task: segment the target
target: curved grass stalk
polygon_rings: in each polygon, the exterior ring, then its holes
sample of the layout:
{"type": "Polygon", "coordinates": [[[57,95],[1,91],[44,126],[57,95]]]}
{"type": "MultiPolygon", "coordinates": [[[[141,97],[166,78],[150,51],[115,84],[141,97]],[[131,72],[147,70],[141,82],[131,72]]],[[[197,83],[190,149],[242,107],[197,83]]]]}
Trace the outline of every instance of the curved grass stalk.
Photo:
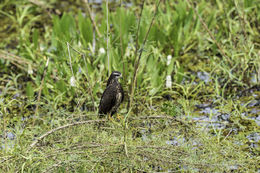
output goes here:
{"type": "Polygon", "coordinates": [[[104,122],[108,120],[89,120],[87,121],[82,121],[69,124],[64,125],[51,130],[47,132],[41,136],[30,145],[30,148],[34,147],[39,141],[53,133],[59,130],[60,130],[73,126],[85,124],[99,122],[104,122]]]}

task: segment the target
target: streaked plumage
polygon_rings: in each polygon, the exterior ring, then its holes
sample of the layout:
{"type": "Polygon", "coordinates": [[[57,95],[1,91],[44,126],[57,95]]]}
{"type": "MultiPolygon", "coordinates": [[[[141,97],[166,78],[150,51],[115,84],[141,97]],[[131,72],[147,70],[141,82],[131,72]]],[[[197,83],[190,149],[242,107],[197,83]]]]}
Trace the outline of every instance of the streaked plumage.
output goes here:
{"type": "Polygon", "coordinates": [[[110,76],[107,82],[107,85],[105,91],[104,91],[100,101],[99,108],[99,116],[101,117],[105,115],[106,114],[110,114],[111,116],[116,113],[118,108],[123,101],[124,97],[124,94],[123,89],[121,85],[118,81],[118,77],[119,78],[122,76],[120,72],[116,71],[113,71],[110,76]]]}

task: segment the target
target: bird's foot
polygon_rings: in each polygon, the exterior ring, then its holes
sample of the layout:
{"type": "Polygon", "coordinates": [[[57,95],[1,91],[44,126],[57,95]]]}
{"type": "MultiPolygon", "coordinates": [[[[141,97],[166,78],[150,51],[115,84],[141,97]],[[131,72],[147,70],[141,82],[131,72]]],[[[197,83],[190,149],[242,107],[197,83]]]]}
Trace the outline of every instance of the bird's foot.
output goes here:
{"type": "Polygon", "coordinates": [[[110,116],[108,118],[111,123],[112,121],[112,124],[114,124],[118,126],[120,126],[119,120],[120,121],[117,117],[115,118],[114,118],[110,116]]]}
{"type": "Polygon", "coordinates": [[[117,114],[117,118],[119,121],[124,119],[124,117],[119,114],[117,114]]]}
{"type": "Polygon", "coordinates": [[[114,121],[114,118],[110,115],[108,115],[108,120],[110,121],[114,121]]]}

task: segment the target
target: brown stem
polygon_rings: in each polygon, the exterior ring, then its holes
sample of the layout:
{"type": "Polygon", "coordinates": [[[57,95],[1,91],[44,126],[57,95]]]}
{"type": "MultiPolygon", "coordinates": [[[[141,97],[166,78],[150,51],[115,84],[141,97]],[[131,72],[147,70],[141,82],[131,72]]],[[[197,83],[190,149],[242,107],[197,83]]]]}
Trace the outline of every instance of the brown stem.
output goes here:
{"type": "Polygon", "coordinates": [[[86,124],[90,123],[103,122],[108,121],[103,119],[102,119],[100,120],[94,120],[82,121],[69,124],[64,125],[51,130],[47,132],[41,136],[30,145],[30,148],[34,147],[39,141],[53,133],[60,130],[70,127],[78,125],[86,124]]]}
{"type": "Polygon", "coordinates": [[[84,0],[85,3],[90,17],[92,23],[96,32],[97,32],[99,38],[100,36],[101,38],[101,35],[98,29],[94,19],[92,15],[92,12],[89,5],[88,0],[84,0]]]}
{"type": "MultiPolygon", "coordinates": [[[[141,47],[139,56],[137,62],[135,63],[134,70],[134,74],[133,79],[131,85],[130,99],[128,107],[128,112],[133,100],[134,95],[134,91],[136,83],[137,73],[140,61],[143,51],[144,47],[148,37],[150,30],[152,26],[159,7],[161,0],[159,0],[158,4],[156,5],[156,9],[153,17],[147,32],[145,36],[145,38],[142,44],[142,47],[141,47]]],[[[137,53],[137,48],[136,51],[137,53]]],[[[138,43],[138,40],[137,41],[138,43]]]]}
{"type": "Polygon", "coordinates": [[[207,25],[199,14],[197,10],[190,1],[191,0],[187,0],[188,3],[195,13],[197,17],[198,17],[200,21],[203,25],[203,26],[206,30],[210,36],[211,38],[214,42],[218,48],[220,52],[222,55],[222,56],[227,57],[228,62],[231,64],[231,62],[229,58],[225,53],[220,45],[215,38],[212,33],[209,29],[207,25]]]}
{"type": "Polygon", "coordinates": [[[35,109],[36,116],[38,113],[38,108],[40,103],[40,99],[43,86],[45,77],[47,72],[49,62],[49,58],[48,57],[46,64],[44,68],[44,72],[43,73],[40,87],[37,99],[36,111],[35,109]]]}
{"type": "MultiPolygon", "coordinates": [[[[143,10],[144,6],[145,0],[143,0],[141,7],[141,10],[139,18],[138,25],[136,33],[136,38],[135,53],[135,61],[134,68],[136,65],[136,61],[139,48],[138,39],[139,41],[139,32],[140,26],[142,15],[143,10]]],[[[134,77],[130,86],[130,95],[132,96],[133,89],[134,85],[133,87],[134,77]]],[[[128,101],[127,110],[128,112],[132,101],[131,98],[131,96],[128,101]]]]}

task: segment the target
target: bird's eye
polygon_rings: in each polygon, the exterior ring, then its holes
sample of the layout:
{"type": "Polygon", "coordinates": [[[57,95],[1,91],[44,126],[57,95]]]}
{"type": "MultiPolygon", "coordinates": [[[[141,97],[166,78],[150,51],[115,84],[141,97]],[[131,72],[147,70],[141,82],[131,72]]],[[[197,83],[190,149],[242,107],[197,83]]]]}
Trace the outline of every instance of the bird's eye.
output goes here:
{"type": "Polygon", "coordinates": [[[121,77],[121,73],[116,71],[112,72],[112,75],[117,78],[120,78],[121,77]]]}

